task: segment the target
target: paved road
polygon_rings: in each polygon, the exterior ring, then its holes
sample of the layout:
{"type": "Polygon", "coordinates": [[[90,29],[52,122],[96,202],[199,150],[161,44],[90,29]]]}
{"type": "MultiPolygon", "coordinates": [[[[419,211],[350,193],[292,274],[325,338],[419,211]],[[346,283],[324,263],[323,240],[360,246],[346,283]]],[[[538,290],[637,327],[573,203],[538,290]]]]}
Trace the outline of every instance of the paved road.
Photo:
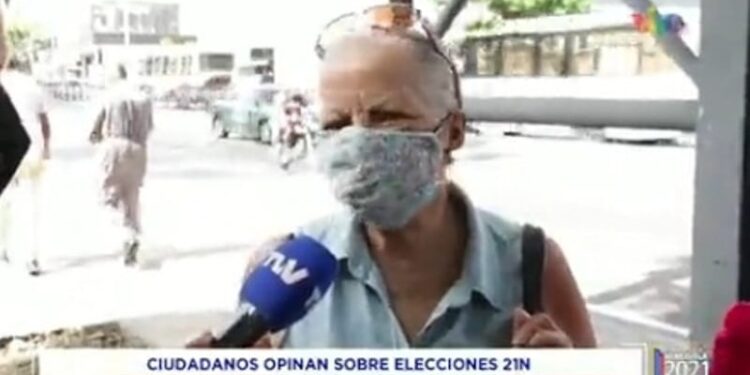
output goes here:
{"type": "MultiPolygon", "coordinates": [[[[0,268],[0,299],[12,302],[8,319],[0,319],[0,334],[148,315],[200,312],[231,309],[244,257],[257,241],[329,211],[334,205],[323,181],[307,165],[285,174],[275,166],[269,148],[244,140],[215,140],[210,137],[207,115],[197,112],[159,111],[151,152],[151,157],[144,197],[145,248],[148,260],[144,270],[124,270],[117,260],[117,249],[96,208],[92,176],[92,150],[84,141],[93,112],[82,106],[57,107],[52,114],[55,137],[54,161],[48,180],[43,266],[51,272],[38,279],[30,279],[17,269],[0,268]],[[49,314],[52,305],[58,312],[49,314]]],[[[512,138],[499,136],[489,127],[481,137],[470,137],[450,175],[466,189],[476,202],[509,217],[542,225],[564,248],[581,287],[590,302],[605,342],[640,341],[650,338],[676,339],[686,324],[692,205],[693,149],[688,147],[615,145],[576,140],[512,138]]]]}

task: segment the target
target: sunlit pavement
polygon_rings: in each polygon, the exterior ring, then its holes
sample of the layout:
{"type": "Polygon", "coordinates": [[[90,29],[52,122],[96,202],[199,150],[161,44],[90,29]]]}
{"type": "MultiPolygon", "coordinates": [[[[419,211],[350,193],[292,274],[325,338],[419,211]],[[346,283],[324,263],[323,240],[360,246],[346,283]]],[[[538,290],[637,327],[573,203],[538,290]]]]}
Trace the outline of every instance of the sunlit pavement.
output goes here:
{"type": "MultiPolygon", "coordinates": [[[[233,309],[244,260],[255,244],[270,235],[295,228],[299,224],[329,211],[334,205],[324,183],[307,165],[285,174],[276,165],[269,148],[244,140],[215,140],[210,137],[208,115],[198,112],[159,111],[150,153],[151,158],[143,200],[145,236],[143,268],[130,270],[121,265],[117,245],[97,207],[93,176],[93,150],[85,142],[93,114],[90,108],[79,105],[57,107],[52,114],[55,138],[54,157],[47,178],[42,265],[48,272],[39,278],[28,277],[21,266],[0,266],[0,300],[4,306],[0,323],[0,336],[75,325],[134,318],[133,330],[150,331],[155,323],[143,316],[185,316],[233,309]]],[[[488,127],[483,135],[469,138],[450,175],[467,190],[477,203],[514,219],[540,225],[562,245],[585,295],[591,304],[601,339],[607,343],[650,340],[676,340],[686,325],[691,226],[694,151],[690,147],[617,145],[577,140],[509,138],[488,127]]],[[[215,315],[208,314],[208,318],[175,320],[164,329],[162,344],[171,345],[194,331],[200,331],[215,315]]]]}

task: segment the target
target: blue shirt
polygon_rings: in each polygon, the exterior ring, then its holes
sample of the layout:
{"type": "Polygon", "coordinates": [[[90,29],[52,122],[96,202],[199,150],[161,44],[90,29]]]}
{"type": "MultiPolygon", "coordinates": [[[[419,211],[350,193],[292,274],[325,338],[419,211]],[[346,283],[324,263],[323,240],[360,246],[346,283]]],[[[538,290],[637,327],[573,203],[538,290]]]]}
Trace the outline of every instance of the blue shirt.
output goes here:
{"type": "MultiPolygon", "coordinates": [[[[462,275],[441,300],[411,347],[469,348],[510,347],[513,309],[522,303],[522,285],[520,273],[521,253],[521,226],[473,206],[467,197],[459,193],[467,208],[468,228],[467,257],[462,275]]],[[[291,327],[283,337],[281,348],[410,348],[409,343],[389,305],[385,285],[377,268],[370,255],[359,221],[351,213],[343,212],[314,222],[302,228],[300,233],[313,237],[326,246],[340,260],[340,271],[331,289],[305,318],[291,327]]]]}

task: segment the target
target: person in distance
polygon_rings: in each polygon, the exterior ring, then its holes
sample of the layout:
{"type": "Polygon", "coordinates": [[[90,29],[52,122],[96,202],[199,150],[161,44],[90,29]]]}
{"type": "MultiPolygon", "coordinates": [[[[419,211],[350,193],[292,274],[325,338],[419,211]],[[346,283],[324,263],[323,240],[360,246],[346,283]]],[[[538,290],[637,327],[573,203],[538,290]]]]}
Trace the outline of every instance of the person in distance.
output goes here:
{"type": "MultiPolygon", "coordinates": [[[[522,259],[525,227],[474,206],[468,196],[446,176],[454,152],[463,145],[466,130],[457,71],[429,27],[411,6],[390,4],[343,16],[331,22],[321,35],[316,49],[322,61],[319,90],[322,109],[321,118],[326,136],[318,151],[321,169],[331,182],[335,196],[349,209],[306,225],[299,232],[321,241],[340,261],[340,271],[330,291],[302,320],[284,332],[261,341],[256,347],[298,348],[507,347],[594,347],[596,342],[586,305],[560,247],[541,232],[540,244],[544,256],[539,270],[540,310],[525,311],[524,271],[522,259]]],[[[285,238],[274,240],[253,255],[248,268],[248,273],[285,238]]],[[[187,346],[206,347],[212,336],[205,334],[187,346]]]]}
{"type": "MultiPolygon", "coordinates": [[[[0,82],[7,92],[31,141],[29,150],[24,157],[14,179],[14,190],[10,196],[0,197],[0,210],[12,210],[14,214],[4,211],[3,224],[9,224],[16,240],[10,242],[5,234],[1,240],[4,252],[14,251],[19,260],[25,258],[29,275],[39,276],[42,271],[39,261],[40,245],[37,239],[43,235],[40,227],[44,213],[41,197],[44,180],[46,163],[50,158],[50,148],[51,130],[47,104],[44,92],[29,71],[30,65],[18,54],[14,53],[0,77],[0,82]]],[[[3,227],[2,232],[6,234],[7,227],[3,227]]]]}
{"type": "Polygon", "coordinates": [[[140,196],[146,173],[148,158],[148,140],[154,128],[153,106],[150,98],[135,87],[129,79],[127,68],[122,64],[118,64],[117,71],[88,138],[92,144],[99,144],[100,180],[104,205],[112,212],[119,214],[120,218],[118,225],[123,242],[124,264],[132,267],[137,264],[142,229],[141,225],[140,196]]]}

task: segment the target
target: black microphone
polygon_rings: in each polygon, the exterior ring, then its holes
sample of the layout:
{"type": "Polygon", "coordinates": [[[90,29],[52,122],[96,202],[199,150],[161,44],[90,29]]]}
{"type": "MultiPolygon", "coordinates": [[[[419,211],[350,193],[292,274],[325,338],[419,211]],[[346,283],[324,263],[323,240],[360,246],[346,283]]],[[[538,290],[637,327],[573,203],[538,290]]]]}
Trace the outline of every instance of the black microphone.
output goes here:
{"type": "Polygon", "coordinates": [[[290,326],[304,317],[314,305],[318,302],[331,286],[337,273],[338,263],[336,259],[322,244],[307,236],[298,236],[270,254],[262,264],[249,275],[242,288],[240,295],[241,302],[236,318],[210,343],[213,348],[244,348],[252,346],[266,334],[277,332],[290,326]]]}

